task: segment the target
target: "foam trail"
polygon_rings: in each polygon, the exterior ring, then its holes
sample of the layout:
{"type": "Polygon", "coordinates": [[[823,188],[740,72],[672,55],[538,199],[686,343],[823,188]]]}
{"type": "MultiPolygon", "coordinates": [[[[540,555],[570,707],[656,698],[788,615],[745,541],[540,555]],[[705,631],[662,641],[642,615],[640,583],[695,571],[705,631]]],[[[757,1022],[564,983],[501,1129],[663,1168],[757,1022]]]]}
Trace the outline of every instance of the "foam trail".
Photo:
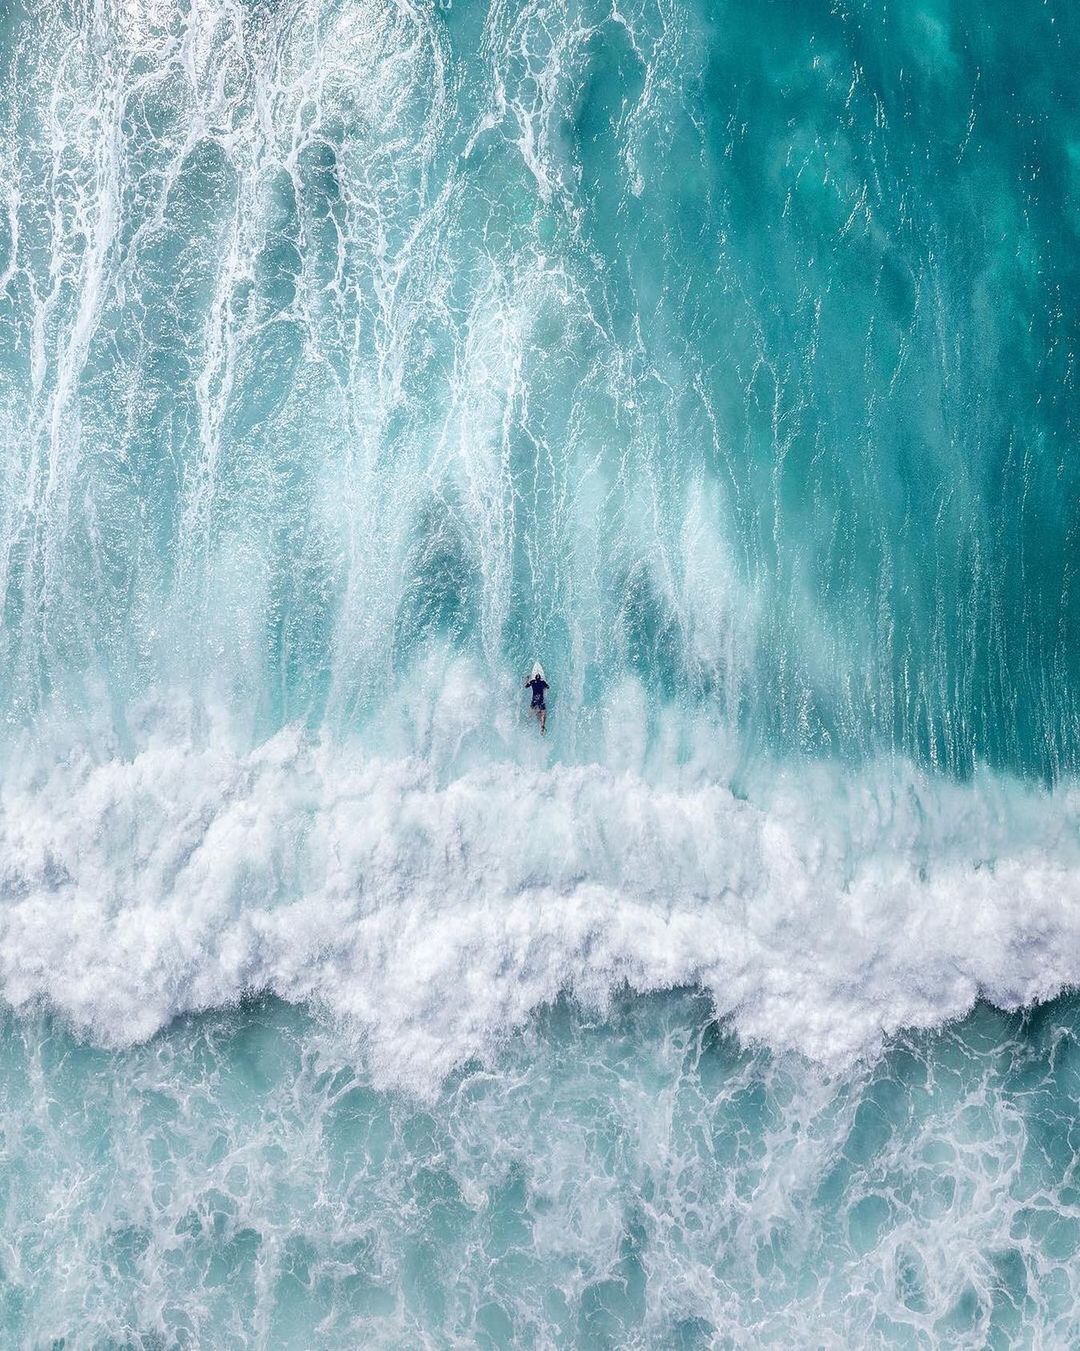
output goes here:
{"type": "MultiPolygon", "coordinates": [[[[1032,118],[979,109],[1016,66],[1008,35],[945,43],[929,64],[922,27],[863,13],[776,18],[777,32],[652,0],[617,10],[585,0],[565,14],[541,3],[439,12],[349,2],[248,10],[224,0],[199,5],[57,6],[19,16],[2,53],[13,98],[0,105],[6,183],[0,485],[0,700],[15,727],[60,713],[97,726],[105,703],[116,736],[145,690],[227,707],[251,746],[297,718],[341,737],[357,735],[429,652],[447,643],[497,685],[536,651],[559,676],[561,744],[583,763],[594,759],[604,691],[626,678],[643,684],[651,708],[719,711],[747,760],[907,761],[962,779],[984,767],[1053,784],[1075,773],[1078,597],[1071,579],[1072,308],[1054,299],[1072,258],[1061,175],[1032,190],[1021,175],[1032,118]],[[1033,337],[1015,352],[1011,322],[983,302],[1006,276],[1033,337]],[[783,81],[764,77],[774,49],[794,53],[783,81]],[[1000,216],[991,232],[973,202],[994,199],[1000,216]],[[792,127],[786,80],[809,111],[792,127]],[[929,166],[910,148],[935,145],[929,166]]],[[[1049,127],[1038,133],[1046,163],[1060,150],[1049,127]]]]}
{"type": "MultiPolygon", "coordinates": [[[[396,1035],[424,1084],[559,993],[699,982],[746,1032],[832,1060],[873,1046],[883,1030],[962,1012],[980,991],[1011,1006],[1072,981],[1079,590],[1073,586],[1073,307],[1055,302],[1072,273],[1064,174],[1029,188],[1030,117],[996,107],[1018,56],[1007,25],[930,28],[869,12],[774,15],[775,28],[660,0],[428,10],[345,2],[264,9],[221,3],[69,6],[17,13],[5,41],[0,127],[7,222],[0,307],[0,672],[5,990],[18,1007],[44,997],[110,1042],[148,1035],[179,1013],[265,987],[351,1015],[387,1061],[396,1035]],[[521,735],[519,672],[541,653],[553,688],[549,744],[521,735]],[[431,963],[429,997],[405,960],[412,946],[431,963]],[[775,50],[793,53],[781,79],[767,77],[775,50]],[[1025,314],[1031,341],[1016,346],[1013,310],[1025,314]],[[997,202],[993,230],[973,202],[997,202]]],[[[1072,69],[1045,32],[1050,93],[1072,69]]],[[[1054,128],[1038,125],[1039,155],[1055,163],[1054,128]]]]}
{"type": "Polygon", "coordinates": [[[266,989],[291,1000],[312,1000],[365,1034],[379,1078],[430,1093],[453,1067],[491,1050],[505,1033],[565,991],[601,1007],[623,983],[640,992],[699,984],[745,1037],[838,1065],[876,1049],[885,1033],[962,1016],[980,995],[1008,1008],[1044,999],[1080,979],[1076,801],[987,780],[951,789],[888,765],[851,783],[823,770],[813,787],[790,779],[762,806],[739,800],[717,783],[665,784],[592,766],[487,766],[440,781],[430,761],[382,759],[286,730],[251,754],[157,740],[129,760],[100,763],[78,754],[4,793],[0,846],[2,994],[16,1008],[44,999],[106,1045],[125,1045],[150,1036],[178,1016],[266,989]]]}
{"type": "Polygon", "coordinates": [[[718,1032],[700,998],[681,994],[616,1000],[603,1022],[558,1005],[507,1042],[491,1067],[472,1066],[432,1102],[378,1094],[335,1032],[272,1000],[181,1022],[151,1044],[111,1055],[78,1045],[47,1018],[8,1022],[0,1051],[0,1125],[20,1144],[19,1203],[8,1218],[0,1311],[15,1342],[78,1336],[182,1342],[257,1339],[283,1346],[462,1342],[708,1346],[754,1338],[791,1344],[861,1341],[872,1324],[884,1346],[926,1340],[973,1348],[994,1339],[1070,1344],[1077,1325],[1075,1192],[1067,1136],[1076,1129],[1077,1007],[1065,1000],[1025,1020],[981,1008],[945,1036],[903,1038],[872,1068],[838,1081],[801,1062],[748,1051],[718,1032]]]}
{"type": "Polygon", "coordinates": [[[729,0],[304,0],[11,0],[0,16],[0,1199],[0,1341],[14,1345],[531,1346],[1077,1345],[1078,1004],[1038,1003],[1080,983],[1080,659],[1076,77],[1080,6],[1047,0],[1016,21],[996,0],[747,4],[729,0]],[[522,677],[539,657],[550,681],[547,737],[529,720],[522,677]]]}

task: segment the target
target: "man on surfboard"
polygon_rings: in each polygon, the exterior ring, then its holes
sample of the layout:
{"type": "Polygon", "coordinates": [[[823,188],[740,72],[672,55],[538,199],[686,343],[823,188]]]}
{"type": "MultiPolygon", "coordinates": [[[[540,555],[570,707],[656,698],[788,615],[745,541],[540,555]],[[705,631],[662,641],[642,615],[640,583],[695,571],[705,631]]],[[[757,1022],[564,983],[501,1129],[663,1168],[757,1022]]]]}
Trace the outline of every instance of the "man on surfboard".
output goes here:
{"type": "Polygon", "coordinates": [[[531,675],[524,684],[532,691],[531,711],[536,713],[539,723],[541,734],[546,734],[546,714],[545,691],[550,687],[545,679],[542,667],[536,662],[531,675]]]}

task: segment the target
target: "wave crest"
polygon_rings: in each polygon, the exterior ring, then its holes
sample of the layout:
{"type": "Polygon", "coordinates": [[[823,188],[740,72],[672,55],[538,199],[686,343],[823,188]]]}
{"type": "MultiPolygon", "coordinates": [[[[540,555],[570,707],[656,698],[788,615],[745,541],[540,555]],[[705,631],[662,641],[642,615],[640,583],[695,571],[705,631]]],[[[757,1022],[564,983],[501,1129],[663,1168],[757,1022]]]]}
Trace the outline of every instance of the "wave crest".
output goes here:
{"type": "Polygon", "coordinates": [[[923,780],[913,769],[884,765],[855,779],[831,769],[780,780],[752,804],[715,784],[660,783],[594,766],[487,766],[442,783],[428,761],[366,757],[357,747],[307,739],[291,727],[248,755],[166,740],[105,764],[79,755],[3,792],[0,838],[0,992],[16,1008],[46,1000],[97,1041],[117,1046],[147,1038],[179,1014],[226,1004],[258,989],[319,1005],[364,1036],[379,1079],[429,1092],[454,1065],[485,1050],[562,990],[599,1007],[624,983],[638,991],[699,984],[743,1036],[837,1065],[875,1049],[884,1033],[959,1016],[980,996],[1006,1007],[1043,999],[1080,980],[1080,892],[1074,793],[1041,794],[990,776],[967,786],[923,780]]]}

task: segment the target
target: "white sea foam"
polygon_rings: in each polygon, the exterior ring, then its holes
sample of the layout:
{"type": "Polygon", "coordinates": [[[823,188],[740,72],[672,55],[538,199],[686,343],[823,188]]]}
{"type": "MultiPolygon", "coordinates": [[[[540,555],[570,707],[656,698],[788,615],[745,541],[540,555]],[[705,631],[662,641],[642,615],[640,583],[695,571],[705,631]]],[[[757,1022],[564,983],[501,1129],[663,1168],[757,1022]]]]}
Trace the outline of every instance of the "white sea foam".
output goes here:
{"type": "Polygon", "coordinates": [[[146,1038],[180,1013],[221,1005],[262,988],[319,1005],[365,1036],[379,1081],[430,1091],[454,1065],[483,1052],[563,989],[600,1006],[623,981],[638,992],[699,983],[742,1035],[837,1065],[874,1049],[885,1032],[959,1016],[981,995],[1005,1007],[1045,998],[1080,979],[1080,874],[1075,793],[1040,794],[988,777],[968,786],[930,783],[892,765],[849,778],[825,769],[780,778],[748,802],[703,777],[615,772],[598,766],[494,764],[446,778],[425,758],[384,758],[287,729],[250,754],[198,747],[179,737],[150,739],[131,757],[103,761],[83,752],[8,781],[0,802],[0,992],[16,1008],[45,1000],[96,1040],[117,1046],[146,1038]]]}

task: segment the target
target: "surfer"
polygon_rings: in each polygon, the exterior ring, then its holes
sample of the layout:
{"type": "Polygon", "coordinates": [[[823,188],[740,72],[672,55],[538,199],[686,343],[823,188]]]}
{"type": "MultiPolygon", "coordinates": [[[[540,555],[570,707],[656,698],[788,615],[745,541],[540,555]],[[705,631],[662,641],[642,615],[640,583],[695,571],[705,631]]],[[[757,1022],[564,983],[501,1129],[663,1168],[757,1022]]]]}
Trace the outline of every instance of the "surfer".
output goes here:
{"type": "Polygon", "coordinates": [[[546,734],[546,714],[545,691],[550,687],[545,679],[542,667],[536,662],[530,677],[525,682],[526,687],[531,689],[532,694],[531,711],[536,713],[539,723],[541,734],[546,734]]]}

